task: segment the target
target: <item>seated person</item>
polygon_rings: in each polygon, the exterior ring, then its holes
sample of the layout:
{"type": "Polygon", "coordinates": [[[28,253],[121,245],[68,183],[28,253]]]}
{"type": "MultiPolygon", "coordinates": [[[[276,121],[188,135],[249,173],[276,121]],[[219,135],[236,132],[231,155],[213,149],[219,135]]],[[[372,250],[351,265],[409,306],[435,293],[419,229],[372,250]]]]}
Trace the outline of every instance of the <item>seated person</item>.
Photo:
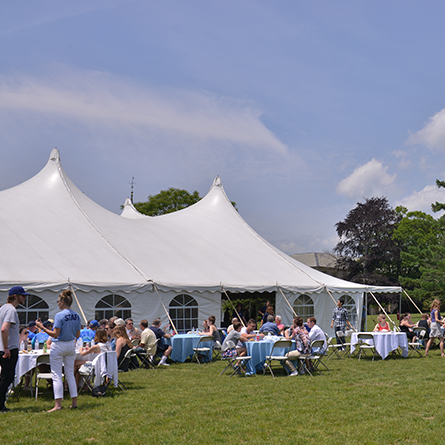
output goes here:
{"type": "Polygon", "coordinates": [[[240,356],[246,355],[247,350],[246,347],[237,347],[237,346],[241,338],[242,342],[247,340],[247,338],[242,336],[241,332],[242,324],[238,321],[233,322],[233,329],[228,334],[223,342],[222,347],[223,357],[227,357],[240,356]]]}
{"type": "Polygon", "coordinates": [[[284,324],[282,322],[282,317],[279,315],[278,314],[275,318],[275,322],[280,332],[280,335],[282,335],[284,330],[284,324]]]}
{"type": "Polygon", "coordinates": [[[234,328],[234,324],[235,322],[239,322],[238,318],[234,317],[233,319],[232,317],[232,324],[228,326],[227,331],[227,333],[230,333],[234,328]]]}
{"type": "MultiPolygon", "coordinates": [[[[90,347],[82,347],[79,351],[80,355],[83,357],[90,354],[99,354],[103,352],[112,351],[108,342],[108,336],[106,330],[102,328],[98,328],[95,333],[94,342],[96,343],[90,347]]],[[[82,365],[87,362],[85,360],[75,360],[75,376],[77,385],[79,385],[80,377],[79,370],[82,365]]]]}
{"type": "Polygon", "coordinates": [[[137,328],[134,327],[134,323],[132,318],[126,318],[125,323],[127,334],[131,341],[136,340],[141,338],[141,331],[137,328]]]}
{"type": "Polygon", "coordinates": [[[392,330],[391,329],[387,321],[386,320],[386,316],[383,314],[379,314],[377,318],[377,325],[374,327],[373,332],[389,332],[392,330]]]}
{"type": "Polygon", "coordinates": [[[416,325],[416,327],[422,327],[426,329],[426,332],[424,337],[423,338],[422,343],[429,338],[430,325],[429,324],[429,314],[423,314],[422,313],[421,318],[416,325]]]}
{"type": "MultiPolygon", "coordinates": [[[[80,337],[81,337],[83,342],[89,342],[93,341],[95,335],[95,331],[88,326],[83,329],[81,329],[80,333],[80,337]]],[[[97,321],[93,320],[92,319],[91,323],[95,322],[98,323],[97,321]]]]}
{"type": "MultiPolygon", "coordinates": [[[[242,327],[241,332],[243,339],[251,340],[256,338],[257,336],[254,332],[257,328],[257,324],[256,320],[250,318],[247,324],[247,327],[242,327]]],[[[240,340],[237,346],[237,347],[241,347],[246,348],[245,341],[247,340],[240,340]]],[[[266,335],[262,334],[258,334],[258,335],[261,339],[266,335]]]]}
{"type": "Polygon", "coordinates": [[[36,324],[36,322],[32,320],[28,324],[28,336],[29,340],[32,340],[33,338],[38,332],[36,324]]]}
{"type": "Polygon", "coordinates": [[[113,330],[116,340],[116,351],[118,362],[118,369],[122,371],[127,372],[130,364],[128,361],[123,361],[124,358],[128,350],[134,348],[126,332],[125,325],[117,326],[113,330]]]}
{"type": "Polygon", "coordinates": [[[307,320],[307,325],[310,327],[309,338],[311,342],[323,340],[323,346],[320,348],[312,348],[312,353],[319,354],[324,354],[327,349],[327,345],[326,336],[322,329],[316,324],[317,321],[315,317],[309,317],[307,320]]]}
{"type": "Polygon", "coordinates": [[[159,362],[158,366],[162,365],[163,366],[169,366],[167,360],[170,355],[172,351],[172,346],[168,345],[162,344],[161,339],[164,338],[168,339],[172,336],[164,331],[170,326],[167,324],[164,328],[164,330],[160,328],[162,320],[158,317],[153,321],[152,326],[148,329],[151,329],[155,334],[158,340],[157,347],[157,351],[162,353],[161,361],[159,362]]]}
{"type": "Polygon", "coordinates": [[[108,341],[110,345],[111,350],[114,351],[115,351],[116,347],[116,339],[114,335],[114,329],[116,326],[114,322],[113,321],[109,321],[106,325],[105,331],[106,329],[108,336],[108,341]]]}
{"type": "Polygon", "coordinates": [[[148,328],[148,321],[144,318],[140,323],[140,328],[142,331],[141,336],[141,340],[139,344],[135,349],[135,351],[139,358],[146,367],[150,366],[152,358],[155,357],[157,350],[157,339],[155,334],[152,329],[148,328]],[[139,353],[147,353],[148,357],[143,355],[139,355],[139,353]],[[146,360],[150,360],[147,364],[146,360]]]}
{"type": "Polygon", "coordinates": [[[401,318],[399,325],[401,332],[405,332],[409,341],[415,341],[415,339],[417,339],[415,332],[412,331],[412,328],[416,325],[412,323],[412,322],[410,313],[404,313],[401,318]]]}
{"type": "Polygon", "coordinates": [[[217,328],[214,324],[217,318],[213,315],[207,319],[207,323],[208,331],[206,332],[199,332],[200,335],[206,335],[213,336],[214,342],[214,346],[220,347],[221,345],[221,341],[219,332],[217,328]]]}
{"type": "Polygon", "coordinates": [[[298,371],[295,367],[292,361],[296,359],[301,355],[306,355],[310,353],[310,340],[307,331],[303,325],[303,319],[298,316],[293,319],[293,326],[287,331],[285,331],[285,335],[286,339],[290,340],[294,339],[296,343],[296,349],[289,351],[286,355],[288,358],[285,363],[285,364],[289,369],[291,371],[290,376],[298,376],[298,371]]]}
{"type": "Polygon", "coordinates": [[[259,331],[261,332],[259,333],[271,333],[278,336],[280,335],[280,331],[279,331],[278,327],[274,321],[275,321],[275,317],[272,315],[268,315],[267,320],[261,327],[259,331]]]}
{"type": "Polygon", "coordinates": [[[28,332],[29,334],[28,327],[26,326],[20,326],[19,331],[19,346],[20,344],[19,350],[22,351],[27,351],[28,349],[28,332]]]}

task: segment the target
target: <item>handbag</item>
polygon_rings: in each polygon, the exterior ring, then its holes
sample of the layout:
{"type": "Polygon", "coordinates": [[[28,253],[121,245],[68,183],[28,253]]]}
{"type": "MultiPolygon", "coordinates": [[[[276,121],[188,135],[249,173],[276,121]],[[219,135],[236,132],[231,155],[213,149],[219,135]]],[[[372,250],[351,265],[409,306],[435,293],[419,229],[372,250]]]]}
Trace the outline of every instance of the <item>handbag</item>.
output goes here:
{"type": "Polygon", "coordinates": [[[104,385],[100,385],[92,388],[92,396],[95,397],[103,397],[106,395],[107,387],[104,385]]]}

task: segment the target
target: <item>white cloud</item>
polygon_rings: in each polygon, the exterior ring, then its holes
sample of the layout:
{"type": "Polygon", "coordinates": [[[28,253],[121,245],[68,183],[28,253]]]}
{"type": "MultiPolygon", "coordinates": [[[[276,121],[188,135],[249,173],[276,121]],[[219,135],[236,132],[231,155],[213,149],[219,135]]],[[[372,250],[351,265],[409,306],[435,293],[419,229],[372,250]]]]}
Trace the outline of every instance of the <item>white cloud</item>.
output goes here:
{"type": "Polygon", "coordinates": [[[361,166],[356,168],[352,174],[340,182],[337,188],[337,193],[356,199],[367,197],[387,195],[390,188],[394,182],[396,175],[389,175],[387,172],[388,167],[384,167],[382,163],[373,158],[371,161],[361,166]]]}
{"type": "Polygon", "coordinates": [[[160,136],[164,135],[170,139],[212,142],[222,142],[243,149],[265,150],[281,155],[288,154],[287,148],[260,120],[261,112],[248,103],[228,98],[222,98],[210,93],[175,89],[152,89],[135,85],[99,72],[70,72],[61,73],[57,76],[42,78],[28,76],[9,78],[0,78],[0,109],[11,112],[28,113],[27,119],[45,116],[56,122],[63,120],[80,122],[89,126],[102,126],[112,130],[123,128],[151,133],[160,136]]]}
{"type": "Polygon", "coordinates": [[[445,202],[445,188],[439,188],[435,185],[429,185],[420,191],[415,191],[410,195],[397,202],[396,201],[396,205],[401,205],[408,208],[409,211],[413,211],[417,210],[432,214],[439,217],[442,213],[434,214],[431,209],[431,204],[436,202],[445,202]]]}
{"type": "Polygon", "coordinates": [[[442,109],[430,118],[423,128],[409,137],[407,141],[408,144],[421,144],[426,146],[431,149],[436,149],[440,151],[445,151],[445,109],[442,109]]]}

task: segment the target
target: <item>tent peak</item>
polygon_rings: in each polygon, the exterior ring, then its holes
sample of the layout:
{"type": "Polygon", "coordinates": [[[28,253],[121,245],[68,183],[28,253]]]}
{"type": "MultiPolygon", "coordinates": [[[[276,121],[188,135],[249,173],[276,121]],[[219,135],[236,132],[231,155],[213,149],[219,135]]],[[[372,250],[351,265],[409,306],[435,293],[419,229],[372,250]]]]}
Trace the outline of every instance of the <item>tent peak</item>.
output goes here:
{"type": "Polygon", "coordinates": [[[213,186],[216,187],[216,186],[220,187],[222,186],[222,182],[220,177],[218,176],[216,176],[213,182],[213,186]]]}
{"type": "Polygon", "coordinates": [[[60,154],[58,149],[56,148],[54,148],[51,152],[49,160],[51,161],[60,162],[60,154]]]}

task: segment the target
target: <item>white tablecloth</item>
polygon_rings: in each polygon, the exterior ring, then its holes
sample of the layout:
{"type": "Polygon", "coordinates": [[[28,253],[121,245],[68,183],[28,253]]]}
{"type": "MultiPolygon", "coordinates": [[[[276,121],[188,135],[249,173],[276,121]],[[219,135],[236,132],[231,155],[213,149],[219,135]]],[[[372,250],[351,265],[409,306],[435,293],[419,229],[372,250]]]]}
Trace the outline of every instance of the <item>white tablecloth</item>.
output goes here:
{"type": "MultiPolygon", "coordinates": [[[[28,372],[36,368],[37,357],[43,354],[43,350],[33,350],[30,352],[19,352],[19,355],[16,367],[15,373],[14,386],[17,386],[20,382],[21,377],[28,372]]],[[[82,357],[80,353],[76,352],[76,356],[75,360],[92,361],[98,354],[92,353],[82,357]]],[[[49,352],[46,354],[49,355],[49,352]]]]}
{"type": "MultiPolygon", "coordinates": [[[[402,332],[373,332],[375,348],[379,355],[384,359],[393,351],[400,347],[402,350],[402,356],[407,357],[409,352],[408,347],[408,342],[407,338],[406,333],[402,332]]],[[[358,341],[358,333],[353,333],[351,336],[351,353],[355,351],[355,346],[358,341]]]]}

